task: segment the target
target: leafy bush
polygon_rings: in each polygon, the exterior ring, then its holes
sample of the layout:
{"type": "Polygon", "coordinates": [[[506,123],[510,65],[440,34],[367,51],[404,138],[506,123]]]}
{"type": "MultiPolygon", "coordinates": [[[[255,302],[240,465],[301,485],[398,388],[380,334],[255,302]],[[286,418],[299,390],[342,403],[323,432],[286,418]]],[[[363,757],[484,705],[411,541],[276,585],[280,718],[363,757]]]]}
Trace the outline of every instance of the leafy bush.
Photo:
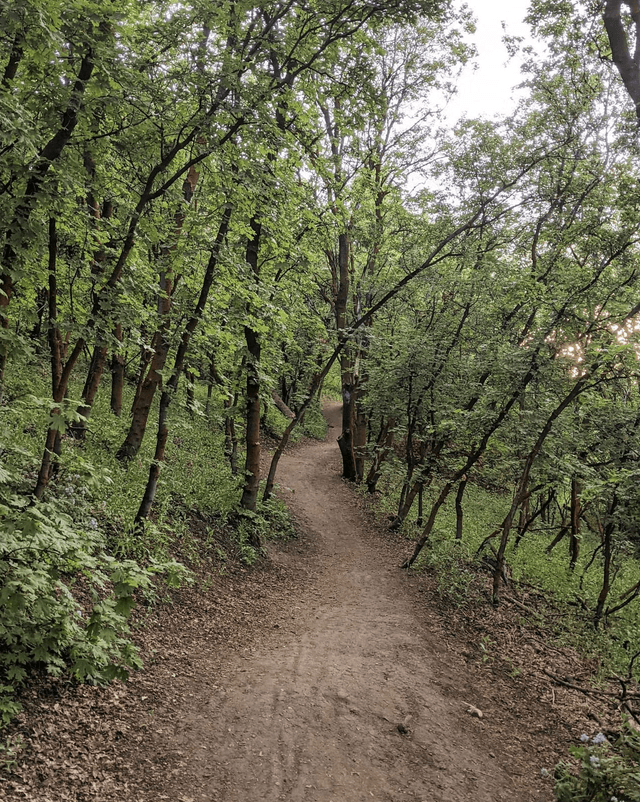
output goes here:
{"type": "Polygon", "coordinates": [[[558,802],[640,802],[640,733],[628,726],[613,745],[601,733],[590,739],[586,734],[581,737],[582,744],[569,749],[578,762],[577,772],[567,763],[559,763],[555,772],[556,781],[555,788],[558,802]]]}
{"type": "Polygon", "coordinates": [[[170,586],[178,584],[185,573],[176,562],[156,563],[143,567],[131,560],[119,560],[105,552],[103,538],[93,518],[81,529],[64,510],[64,502],[53,499],[37,504],[7,488],[12,475],[4,471],[0,488],[0,519],[3,535],[0,551],[0,719],[4,724],[20,709],[14,695],[32,667],[42,667],[53,677],[66,673],[79,680],[98,682],[127,677],[127,669],[141,666],[139,656],[129,637],[128,619],[137,593],[151,591],[153,575],[164,573],[170,586]]]}

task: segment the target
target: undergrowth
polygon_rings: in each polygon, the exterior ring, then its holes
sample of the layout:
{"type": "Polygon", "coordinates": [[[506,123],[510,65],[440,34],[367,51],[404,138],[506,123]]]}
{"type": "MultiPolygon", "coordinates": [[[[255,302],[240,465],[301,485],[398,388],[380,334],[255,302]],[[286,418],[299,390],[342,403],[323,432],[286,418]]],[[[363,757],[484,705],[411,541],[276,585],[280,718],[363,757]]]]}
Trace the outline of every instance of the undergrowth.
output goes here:
{"type": "MultiPolygon", "coordinates": [[[[506,559],[511,579],[515,584],[524,583],[538,589],[554,612],[561,612],[548,627],[548,634],[560,644],[570,646],[586,656],[598,655],[602,675],[616,673],[626,674],[631,656],[640,650],[640,602],[628,605],[606,621],[606,626],[595,631],[592,622],[592,614],[602,584],[601,561],[598,554],[592,564],[588,565],[599,542],[591,533],[583,530],[581,555],[575,570],[569,570],[568,537],[549,554],[545,552],[555,533],[543,527],[533,527],[516,548],[514,535],[507,550],[506,559]]],[[[468,483],[463,501],[464,527],[462,543],[455,541],[456,517],[454,498],[451,494],[440,510],[429,541],[414,565],[416,571],[429,569],[436,575],[441,594],[460,605],[477,598],[477,589],[473,579],[482,563],[477,551],[486,537],[500,525],[512,500],[508,493],[492,492],[476,484],[468,483]]],[[[376,505],[379,516],[388,520],[395,512],[401,484],[401,475],[388,470],[380,484],[381,494],[376,505]]],[[[619,555],[611,592],[614,597],[636,583],[640,567],[640,560],[631,553],[619,555]]],[[[415,539],[419,533],[415,508],[401,530],[409,540],[415,539]]],[[[440,490],[440,485],[436,484],[424,490],[424,509],[426,514],[440,490]]]]}
{"type": "MultiPolygon", "coordinates": [[[[144,491],[155,443],[155,404],[140,452],[125,466],[114,457],[128,430],[129,416],[115,417],[109,409],[109,386],[102,386],[89,418],[89,429],[84,443],[63,435],[59,470],[39,503],[32,496],[49,420],[50,402],[45,370],[34,357],[29,363],[12,362],[0,411],[0,520],[2,528],[0,547],[0,727],[20,711],[19,690],[35,670],[97,684],[125,676],[142,663],[132,640],[130,615],[137,601],[154,602],[161,587],[170,588],[193,579],[185,564],[196,566],[206,553],[213,553],[223,567],[229,550],[249,566],[260,557],[259,541],[294,534],[286,508],[276,499],[259,506],[257,512],[235,517],[242,477],[234,476],[224,455],[223,400],[214,398],[210,416],[204,415],[205,399],[197,398],[190,415],[184,413],[185,400],[180,393],[170,409],[169,438],[152,516],[139,531],[132,525],[144,491]]],[[[309,410],[304,434],[324,436],[319,405],[309,410]]],[[[75,413],[81,388],[72,384],[64,412],[68,420],[75,413]]],[[[124,410],[132,404],[132,387],[125,389],[124,410]]]]}
{"type": "MultiPolygon", "coordinates": [[[[316,397],[312,402],[306,412],[302,423],[294,428],[290,437],[290,443],[299,442],[304,436],[323,441],[327,432],[327,422],[322,414],[321,403],[316,397]]],[[[265,427],[268,433],[277,438],[281,437],[290,421],[272,405],[267,405],[265,427]]]]}
{"type": "MultiPolygon", "coordinates": [[[[574,571],[569,568],[568,537],[547,555],[546,550],[556,533],[549,526],[539,525],[531,528],[516,547],[514,533],[506,554],[510,584],[534,593],[538,602],[528,617],[535,626],[545,629],[549,641],[572,648],[600,665],[593,682],[600,683],[613,676],[640,678],[640,653],[640,601],[630,604],[608,618],[600,628],[594,629],[593,612],[602,584],[602,559],[598,552],[599,540],[584,527],[581,539],[581,554],[574,571]]],[[[463,499],[463,541],[455,540],[456,524],[455,496],[450,496],[440,510],[430,538],[413,567],[414,571],[428,571],[434,576],[438,593],[450,603],[459,606],[480,602],[487,574],[483,572],[482,553],[478,553],[487,536],[499,527],[511,503],[511,495],[469,483],[463,499]]],[[[555,775],[558,802],[640,802],[640,733],[626,724],[618,738],[611,742],[599,736],[594,743],[585,734],[581,745],[572,749],[572,761],[559,764],[555,775]]],[[[391,464],[387,464],[380,482],[376,506],[377,515],[387,523],[395,516],[403,475],[391,464]]],[[[623,543],[617,549],[611,596],[619,600],[628,588],[635,585],[640,568],[640,559],[623,543]]],[[[414,510],[401,529],[408,541],[416,540],[421,531],[414,510]]],[[[440,482],[424,490],[424,517],[440,492],[440,482]]]]}

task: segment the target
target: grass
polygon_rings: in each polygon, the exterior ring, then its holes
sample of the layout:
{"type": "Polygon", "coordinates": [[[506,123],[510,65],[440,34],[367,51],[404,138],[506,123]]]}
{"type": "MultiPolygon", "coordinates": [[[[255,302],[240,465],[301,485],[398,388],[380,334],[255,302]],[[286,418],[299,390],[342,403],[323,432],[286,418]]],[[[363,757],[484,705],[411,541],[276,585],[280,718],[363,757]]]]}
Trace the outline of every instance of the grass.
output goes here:
{"type": "MultiPolygon", "coordinates": [[[[604,627],[595,631],[591,618],[602,583],[602,561],[599,555],[587,571],[587,565],[600,541],[583,525],[580,559],[573,572],[569,568],[567,537],[548,555],[545,551],[557,531],[545,530],[536,522],[523,538],[518,548],[514,548],[514,534],[507,549],[506,560],[514,581],[535,586],[549,600],[556,622],[549,626],[549,634],[557,643],[571,646],[586,656],[600,658],[602,676],[613,673],[626,675],[631,656],[640,651],[640,600],[636,600],[609,619],[604,627]]],[[[440,510],[429,542],[416,562],[414,570],[430,570],[436,575],[440,592],[458,605],[477,599],[474,581],[478,564],[475,555],[483,540],[500,525],[511,503],[511,494],[490,491],[476,484],[468,483],[463,502],[464,526],[462,543],[456,542],[455,494],[451,494],[440,510]]],[[[622,543],[617,548],[613,581],[609,599],[612,606],[624,592],[638,582],[640,563],[628,544],[622,543]]],[[[388,518],[396,513],[403,475],[392,465],[387,465],[379,486],[381,494],[376,506],[379,517],[388,518]]],[[[441,487],[442,481],[437,479],[424,493],[424,515],[425,519],[441,487]]],[[[410,541],[420,533],[416,524],[417,502],[402,530],[410,541]]],[[[635,665],[636,678],[640,678],[640,660],[635,665]]]]}

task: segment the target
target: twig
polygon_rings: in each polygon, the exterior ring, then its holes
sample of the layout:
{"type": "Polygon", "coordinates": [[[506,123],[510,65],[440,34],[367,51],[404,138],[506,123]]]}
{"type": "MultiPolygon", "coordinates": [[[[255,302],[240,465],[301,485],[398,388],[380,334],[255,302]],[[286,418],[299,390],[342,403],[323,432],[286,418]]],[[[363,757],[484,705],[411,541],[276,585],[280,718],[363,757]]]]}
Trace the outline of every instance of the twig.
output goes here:
{"type": "Polygon", "coordinates": [[[503,599],[513,604],[521,609],[526,612],[534,615],[540,618],[544,618],[543,614],[515,599],[511,597],[507,596],[503,596],[503,599]]]}
{"type": "MultiPolygon", "coordinates": [[[[613,692],[602,691],[581,686],[579,686],[562,679],[546,669],[542,671],[555,682],[568,688],[576,690],[586,695],[600,696],[605,698],[621,700],[620,695],[613,692]]],[[[628,694],[625,699],[636,698],[640,698],[640,694],[628,694]]]]}

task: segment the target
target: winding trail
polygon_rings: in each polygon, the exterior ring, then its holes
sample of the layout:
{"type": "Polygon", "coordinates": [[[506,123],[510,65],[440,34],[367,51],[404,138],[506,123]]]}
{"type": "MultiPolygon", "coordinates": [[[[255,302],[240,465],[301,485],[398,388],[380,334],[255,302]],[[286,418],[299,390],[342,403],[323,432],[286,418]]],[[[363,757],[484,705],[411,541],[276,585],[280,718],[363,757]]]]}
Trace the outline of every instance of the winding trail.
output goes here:
{"type": "Polygon", "coordinates": [[[540,794],[518,786],[518,772],[510,770],[509,746],[493,736],[487,723],[466,713],[465,702],[474,703],[473,679],[444,652],[438,636],[428,630],[429,611],[416,609],[415,594],[409,593],[408,579],[368,530],[366,520],[339,475],[339,454],[334,442],[341,408],[331,404],[325,412],[332,427],[326,443],[303,443],[283,458],[278,478],[282,493],[311,539],[313,553],[301,569],[310,572],[302,597],[292,596],[289,613],[252,651],[232,655],[180,725],[179,740],[188,759],[183,775],[190,778],[182,798],[226,802],[348,802],[418,800],[425,802],[515,802],[541,799],[540,794]]]}

